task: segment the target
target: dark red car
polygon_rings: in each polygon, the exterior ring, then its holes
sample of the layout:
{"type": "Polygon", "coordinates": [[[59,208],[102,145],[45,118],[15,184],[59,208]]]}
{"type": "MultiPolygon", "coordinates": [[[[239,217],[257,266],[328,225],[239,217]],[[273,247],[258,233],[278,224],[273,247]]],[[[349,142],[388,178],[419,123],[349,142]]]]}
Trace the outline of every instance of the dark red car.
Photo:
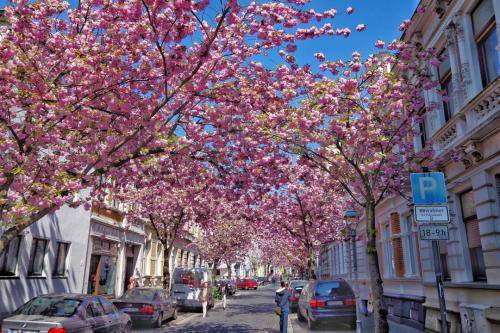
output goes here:
{"type": "Polygon", "coordinates": [[[250,278],[244,278],[237,281],[237,288],[240,289],[252,289],[256,290],[258,288],[258,284],[257,280],[250,278]]]}

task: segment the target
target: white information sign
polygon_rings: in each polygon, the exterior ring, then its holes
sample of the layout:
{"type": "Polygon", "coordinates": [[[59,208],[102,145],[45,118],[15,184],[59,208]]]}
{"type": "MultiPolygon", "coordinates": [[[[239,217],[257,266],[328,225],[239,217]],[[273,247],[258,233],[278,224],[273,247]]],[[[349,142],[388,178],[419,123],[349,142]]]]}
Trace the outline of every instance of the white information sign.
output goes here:
{"type": "Polygon", "coordinates": [[[437,223],[450,222],[449,215],[448,205],[419,205],[414,207],[415,217],[416,222],[437,223]]]}
{"type": "Polygon", "coordinates": [[[420,225],[419,227],[419,231],[420,239],[423,240],[448,240],[449,238],[449,234],[448,225],[444,224],[429,224],[427,225],[420,225]]]}

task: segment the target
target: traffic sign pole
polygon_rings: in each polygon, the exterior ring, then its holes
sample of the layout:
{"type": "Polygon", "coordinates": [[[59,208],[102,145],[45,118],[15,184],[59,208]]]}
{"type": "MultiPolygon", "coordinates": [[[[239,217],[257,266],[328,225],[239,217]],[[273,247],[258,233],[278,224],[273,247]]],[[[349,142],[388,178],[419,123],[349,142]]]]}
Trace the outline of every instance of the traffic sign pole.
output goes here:
{"type": "MultiPolygon", "coordinates": [[[[420,208],[415,207],[415,220],[419,222],[419,215],[427,215],[429,220],[429,228],[424,233],[427,239],[431,239],[434,263],[434,269],[436,277],[436,288],[437,288],[441,319],[441,332],[445,333],[449,333],[443,283],[439,249],[439,244],[437,239],[443,239],[442,229],[439,229],[433,220],[433,216],[436,216],[439,222],[448,222],[449,216],[447,207],[443,207],[447,202],[445,179],[444,174],[439,172],[433,172],[431,173],[412,173],[410,177],[413,201],[413,205],[421,205],[420,208]],[[443,218],[443,208],[446,218],[443,218]],[[423,207],[426,205],[431,205],[433,206],[423,207]],[[434,229],[431,228],[434,223],[434,229]]],[[[446,238],[449,237],[448,231],[446,231],[446,238]]],[[[426,218],[422,216],[422,223],[426,218]]],[[[419,226],[419,232],[422,229],[419,226]]]]}
{"type": "Polygon", "coordinates": [[[437,240],[432,240],[432,248],[434,260],[434,267],[436,278],[436,285],[438,293],[439,304],[440,308],[441,320],[441,325],[442,329],[441,332],[445,333],[449,333],[448,327],[446,306],[445,302],[444,289],[442,278],[442,272],[441,268],[439,248],[439,244],[437,240]]]}

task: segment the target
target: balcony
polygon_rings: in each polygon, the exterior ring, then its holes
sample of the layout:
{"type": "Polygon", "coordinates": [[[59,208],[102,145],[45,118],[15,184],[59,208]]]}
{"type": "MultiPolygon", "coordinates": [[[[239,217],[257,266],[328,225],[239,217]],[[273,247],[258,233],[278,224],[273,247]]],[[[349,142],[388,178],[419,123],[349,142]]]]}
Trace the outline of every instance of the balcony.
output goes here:
{"type": "Polygon", "coordinates": [[[434,148],[436,152],[435,157],[441,157],[448,153],[452,149],[464,144],[465,141],[474,140],[479,140],[498,126],[497,122],[500,115],[500,109],[499,105],[500,97],[500,78],[498,78],[489,85],[459,111],[438,131],[433,136],[434,148]]]}

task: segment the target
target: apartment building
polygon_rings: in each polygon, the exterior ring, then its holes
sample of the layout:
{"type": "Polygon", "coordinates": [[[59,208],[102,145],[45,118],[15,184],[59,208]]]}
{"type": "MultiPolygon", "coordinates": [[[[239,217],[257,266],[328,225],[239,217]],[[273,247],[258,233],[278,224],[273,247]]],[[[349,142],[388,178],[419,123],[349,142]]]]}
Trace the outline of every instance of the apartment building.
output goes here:
{"type": "MultiPolygon", "coordinates": [[[[433,105],[432,111],[425,113],[425,122],[420,126],[421,136],[414,139],[416,151],[431,143],[435,151],[434,159],[441,162],[437,171],[444,172],[447,184],[448,201],[451,217],[449,241],[440,241],[440,257],[445,279],[444,285],[449,324],[452,332],[500,332],[500,106],[500,49],[498,39],[500,32],[497,20],[500,15],[500,2],[493,0],[423,0],[419,5],[425,12],[416,12],[403,36],[404,40],[419,44],[425,48],[434,47],[444,60],[438,68],[434,68],[434,77],[441,85],[434,90],[424,92],[427,107],[433,105]],[[443,93],[449,96],[449,100],[441,98],[443,93]]],[[[389,309],[389,319],[410,326],[431,331],[440,331],[440,317],[430,241],[419,240],[418,227],[413,218],[411,203],[401,197],[390,197],[378,205],[376,213],[379,262],[384,284],[384,293],[389,309]]],[[[329,268],[322,267],[321,276],[343,277],[354,283],[352,275],[350,238],[323,246],[320,261],[329,268]]],[[[370,291],[367,284],[365,256],[364,221],[362,216],[358,228],[357,248],[360,298],[369,310],[370,291]]]]}
{"type": "Polygon", "coordinates": [[[90,225],[90,212],[80,208],[75,209],[64,206],[56,212],[46,216],[23,231],[18,237],[11,241],[7,249],[0,254],[0,315],[9,313],[37,295],[48,293],[71,292],[81,293],[85,291],[85,281],[84,274],[86,266],[85,255],[88,245],[87,241],[90,225]]]}

